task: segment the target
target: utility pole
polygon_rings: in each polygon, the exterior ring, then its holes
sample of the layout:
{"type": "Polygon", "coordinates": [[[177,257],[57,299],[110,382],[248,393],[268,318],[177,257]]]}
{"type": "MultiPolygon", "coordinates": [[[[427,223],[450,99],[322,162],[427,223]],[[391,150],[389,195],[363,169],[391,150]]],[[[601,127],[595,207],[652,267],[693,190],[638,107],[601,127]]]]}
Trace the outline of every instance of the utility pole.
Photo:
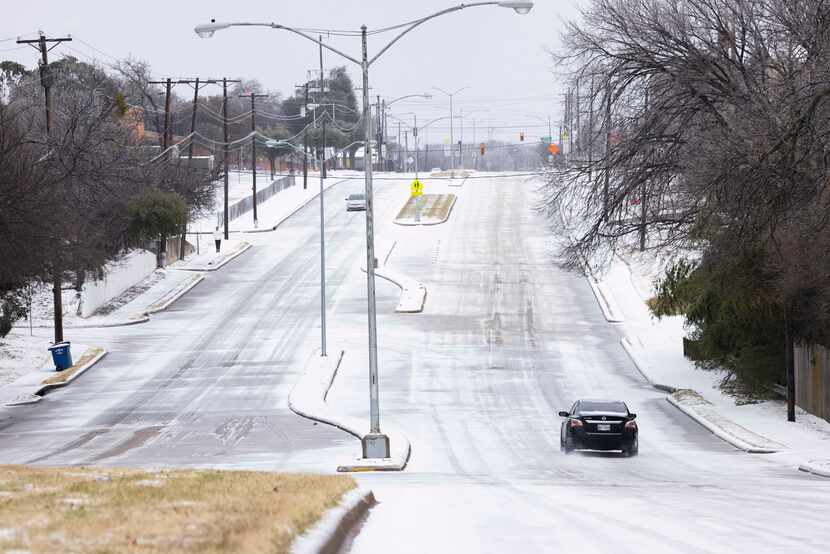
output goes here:
{"type": "Polygon", "coordinates": [[[417,115],[413,113],[413,136],[415,151],[415,179],[418,180],[419,166],[419,149],[418,144],[419,140],[418,135],[417,119],[417,115]]]}
{"type": "Polygon", "coordinates": [[[608,210],[610,166],[611,134],[611,87],[609,82],[606,86],[606,99],[605,122],[606,135],[605,150],[605,171],[603,193],[603,217],[607,219],[608,215],[607,210],[608,210]]]}
{"type": "Polygon", "coordinates": [[[251,93],[247,94],[239,95],[240,98],[246,97],[250,97],[251,101],[251,128],[252,134],[251,138],[252,160],[252,170],[253,182],[252,186],[253,206],[253,219],[254,227],[257,227],[258,223],[257,204],[257,185],[256,181],[257,173],[256,146],[256,134],[255,111],[255,102],[256,98],[265,98],[269,96],[268,94],[257,94],[252,91],[251,93]]]}
{"type": "Polygon", "coordinates": [[[464,169],[463,150],[463,131],[464,127],[463,106],[460,110],[459,121],[460,119],[460,138],[458,142],[459,152],[459,168],[463,170],[464,169]]]}
{"type": "Polygon", "coordinates": [[[376,128],[378,151],[378,171],[383,171],[383,147],[382,143],[383,139],[382,131],[381,102],[380,95],[377,95],[377,100],[376,109],[377,117],[376,128]]]}
{"type": "MultiPolygon", "coordinates": [[[[186,79],[177,81],[177,83],[184,84],[194,84],[194,93],[191,120],[191,125],[190,129],[191,139],[188,148],[188,164],[190,165],[192,162],[194,139],[192,138],[195,132],[197,114],[198,96],[201,86],[216,83],[216,81],[210,79],[201,83],[198,77],[193,80],[186,79]]],[[[179,249],[179,259],[183,260],[185,256],[185,249],[187,229],[187,223],[185,223],[181,237],[179,249]]]]}
{"type": "Polygon", "coordinates": [[[305,114],[303,136],[303,189],[307,190],[308,164],[308,133],[309,117],[307,111],[308,111],[309,97],[309,85],[307,81],[304,85],[295,85],[296,88],[304,87],[304,104],[301,110],[301,114],[305,114]]]}
{"type": "Polygon", "coordinates": [[[403,162],[404,172],[408,172],[409,166],[408,157],[409,159],[409,153],[408,140],[409,132],[405,130],[404,133],[405,150],[404,154],[405,156],[403,162]]]}
{"type": "MultiPolygon", "coordinates": [[[[641,252],[645,250],[646,244],[646,229],[647,213],[646,206],[647,184],[645,179],[643,179],[641,184],[640,201],[640,250],[641,252]]],[[[647,115],[649,101],[648,88],[646,86],[644,98],[644,115],[647,115]]],[[[653,150],[649,156],[649,160],[653,162],[653,150]]]]}
{"type": "Polygon", "coordinates": [[[584,142],[582,139],[582,127],[579,126],[579,78],[576,81],[576,150],[579,155],[579,159],[582,160],[582,149],[584,146],[584,142]]]}
{"type": "Polygon", "coordinates": [[[148,84],[154,84],[165,85],[165,107],[164,122],[162,138],[162,151],[166,151],[169,146],[170,140],[170,109],[172,85],[172,78],[168,78],[162,81],[148,81],[148,84]]]}
{"type": "MultiPolygon", "coordinates": [[[[176,81],[177,84],[186,84],[194,86],[193,106],[192,107],[190,132],[191,136],[195,131],[197,116],[197,111],[199,92],[201,88],[209,84],[215,84],[219,82],[214,79],[201,80],[198,77],[194,79],[185,79],[176,81]]],[[[192,139],[188,149],[188,161],[192,160],[193,148],[193,143],[192,139]]]]}
{"type": "Polygon", "coordinates": [[[42,34],[36,39],[31,39],[25,40],[21,39],[17,39],[17,44],[28,44],[40,52],[41,56],[40,66],[41,84],[44,89],[45,95],[46,117],[46,127],[47,135],[51,133],[51,118],[52,114],[51,99],[51,88],[54,81],[48,63],[48,52],[63,42],[73,41],[71,37],[53,38],[49,38],[42,34]],[[47,44],[53,44],[48,48],[47,44]]]}
{"type": "MultiPolygon", "coordinates": [[[[46,133],[48,138],[51,133],[52,121],[51,88],[53,84],[53,79],[48,63],[48,52],[63,42],[73,41],[71,37],[55,38],[48,38],[42,33],[38,39],[24,40],[18,39],[17,44],[28,44],[40,52],[41,56],[40,68],[41,84],[44,88],[45,98],[46,133]],[[46,46],[52,44],[51,48],[46,46]]],[[[63,342],[62,299],[62,264],[59,260],[52,272],[53,286],[53,305],[54,339],[55,344],[63,342]]]]}
{"type": "Polygon", "coordinates": [[[231,80],[224,78],[222,79],[223,89],[223,134],[224,138],[223,151],[224,179],[224,214],[223,223],[225,240],[229,240],[229,145],[229,132],[227,87],[228,83],[239,83],[239,80],[231,80]]]}
{"type": "MultiPolygon", "coordinates": [[[[200,84],[198,76],[194,84],[194,94],[191,118],[191,136],[195,132],[196,118],[197,114],[198,96],[200,84]]],[[[188,160],[189,164],[192,160],[193,150],[193,139],[192,137],[188,149],[188,160]]]]}
{"type": "Polygon", "coordinates": [[[568,149],[571,161],[574,159],[573,151],[574,119],[573,108],[574,110],[573,94],[573,90],[569,88],[568,95],[568,149]]]}
{"type": "Polygon", "coordinates": [[[401,156],[401,123],[402,122],[398,121],[398,129],[397,152],[398,164],[399,171],[403,171],[403,166],[401,156]]]}
{"type": "Polygon", "coordinates": [[[594,127],[593,114],[594,92],[594,80],[592,76],[590,88],[589,103],[589,111],[588,150],[588,164],[589,180],[592,180],[593,166],[593,149],[594,137],[593,133],[594,127]]]}
{"type": "Polygon", "coordinates": [[[388,147],[388,138],[387,115],[385,98],[382,102],[382,114],[381,127],[383,143],[385,147],[386,152],[386,156],[384,159],[384,170],[386,170],[386,166],[390,160],[388,159],[391,158],[388,147]]]}

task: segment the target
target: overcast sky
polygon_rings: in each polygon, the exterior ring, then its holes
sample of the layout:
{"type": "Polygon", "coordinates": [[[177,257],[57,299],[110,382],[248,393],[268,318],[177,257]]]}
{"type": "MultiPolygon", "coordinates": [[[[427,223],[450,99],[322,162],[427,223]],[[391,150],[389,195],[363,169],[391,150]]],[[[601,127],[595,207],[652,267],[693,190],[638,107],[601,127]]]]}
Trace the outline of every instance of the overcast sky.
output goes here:
{"type": "MultiPolygon", "coordinates": [[[[12,59],[32,68],[36,63],[37,53],[30,47],[18,48],[14,36],[34,37],[39,29],[51,36],[71,35],[77,40],[58,46],[50,55],[54,60],[66,53],[88,61],[93,58],[105,63],[130,56],[148,61],[157,77],[238,77],[258,79],[267,89],[288,95],[319,62],[316,45],[288,32],[268,29],[227,29],[206,40],[196,37],[193,26],[210,21],[271,21],[295,27],[356,30],[364,23],[370,30],[405,22],[457,4],[458,0],[381,0],[227,1],[171,2],[151,0],[130,4],[85,0],[41,0],[37,2],[3,0],[15,6],[5,10],[0,31],[0,49],[0,59],[12,59]]],[[[491,138],[514,141],[522,129],[530,141],[547,134],[547,116],[553,117],[555,134],[560,111],[560,88],[548,51],[556,48],[564,20],[576,17],[578,0],[538,0],[530,14],[521,16],[508,9],[493,7],[471,8],[427,22],[394,45],[370,70],[371,93],[391,100],[405,94],[432,92],[432,100],[400,101],[392,113],[416,112],[420,122],[448,114],[448,98],[431,87],[439,87],[451,92],[466,86],[471,87],[456,95],[453,107],[465,114],[465,141],[471,141],[473,119],[477,125],[476,141],[491,138]]],[[[360,37],[329,37],[332,45],[360,58],[360,37]]],[[[324,66],[347,65],[356,86],[360,86],[359,67],[326,52],[324,66]]],[[[448,121],[434,123],[426,138],[436,143],[449,137],[448,121]]],[[[395,36],[392,32],[369,37],[370,56],[395,36]]],[[[412,115],[400,115],[410,121],[412,115]]]]}

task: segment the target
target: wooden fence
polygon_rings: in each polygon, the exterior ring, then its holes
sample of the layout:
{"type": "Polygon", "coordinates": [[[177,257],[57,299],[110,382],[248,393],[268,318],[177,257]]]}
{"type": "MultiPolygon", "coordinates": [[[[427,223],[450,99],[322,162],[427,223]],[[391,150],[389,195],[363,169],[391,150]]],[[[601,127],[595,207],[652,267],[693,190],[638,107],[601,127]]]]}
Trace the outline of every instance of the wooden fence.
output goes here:
{"type": "Polygon", "coordinates": [[[803,346],[795,345],[794,350],[795,356],[795,376],[796,404],[806,411],[830,421],[830,351],[822,346],[803,346]]]}

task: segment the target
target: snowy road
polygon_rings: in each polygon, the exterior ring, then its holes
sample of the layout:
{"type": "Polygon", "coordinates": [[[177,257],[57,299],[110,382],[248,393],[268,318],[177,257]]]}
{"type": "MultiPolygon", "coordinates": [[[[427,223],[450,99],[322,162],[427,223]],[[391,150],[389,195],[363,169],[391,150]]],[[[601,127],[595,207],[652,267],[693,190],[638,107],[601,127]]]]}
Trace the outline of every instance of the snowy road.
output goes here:
{"type": "MultiPolygon", "coordinates": [[[[358,480],[374,489],[379,502],[350,546],[354,553],[396,552],[826,552],[830,539],[830,481],[802,474],[770,457],[737,452],[666,403],[665,395],[648,387],[619,344],[620,331],[605,321],[585,280],[550,263],[551,242],[543,220],[532,209],[534,184],[512,179],[469,179],[463,188],[451,188],[459,197],[448,224],[431,227],[397,227],[390,223],[407,192],[398,181],[377,181],[379,243],[396,239],[389,266],[426,284],[429,293],[423,314],[395,314],[398,288],[378,280],[378,314],[381,384],[381,424],[393,422],[406,431],[414,450],[404,473],[359,474],[358,480]],[[580,396],[622,397],[638,415],[641,433],[639,458],[560,454],[558,412],[580,396]]],[[[295,417],[285,401],[319,335],[317,203],[313,202],[275,232],[258,235],[253,248],[148,324],[120,329],[75,331],[72,340],[105,346],[112,354],[72,387],[49,395],[38,405],[0,412],[0,463],[217,466],[328,472],[357,452],[357,441],[341,432],[295,417]]],[[[347,354],[328,400],[333,407],[364,418],[367,413],[365,279],[359,267],[363,257],[363,212],[344,213],[341,198],[363,185],[351,180],[328,191],[328,259],[330,344],[346,347],[347,354]]]]}
{"type": "MultiPolygon", "coordinates": [[[[275,232],[249,236],[255,247],[219,272],[213,274],[166,312],[155,315],[149,324],[121,328],[71,331],[70,340],[105,346],[111,354],[73,387],[47,396],[39,405],[0,411],[0,462],[62,464],[243,466],[257,468],[331,471],[333,457],[347,458],[353,452],[354,440],[340,432],[297,417],[287,409],[287,397],[317,340],[319,325],[319,204],[315,200],[275,232]]],[[[328,274],[329,293],[334,300],[349,273],[361,273],[356,261],[364,251],[363,212],[344,212],[342,197],[361,188],[363,181],[347,181],[327,192],[328,274]]],[[[382,203],[386,194],[382,186],[378,196],[382,203]]]]}
{"type": "MultiPolygon", "coordinates": [[[[763,457],[738,453],[669,405],[664,395],[648,387],[619,344],[618,329],[606,323],[585,280],[551,266],[548,254],[550,245],[544,222],[533,211],[533,185],[495,179],[467,181],[448,226],[401,230],[391,265],[422,280],[429,289],[426,311],[418,317],[387,314],[380,319],[382,358],[381,415],[406,430],[414,450],[405,474],[367,474],[359,479],[374,489],[380,504],[373,510],[350,550],[356,553],[401,552],[825,552],[830,541],[830,522],[821,515],[830,499],[830,481],[810,477],[763,457]],[[559,410],[569,408],[575,397],[622,397],[639,416],[641,455],[633,460],[603,455],[565,455],[559,452],[559,410]]],[[[349,360],[328,400],[365,411],[365,362],[349,360]]]]}

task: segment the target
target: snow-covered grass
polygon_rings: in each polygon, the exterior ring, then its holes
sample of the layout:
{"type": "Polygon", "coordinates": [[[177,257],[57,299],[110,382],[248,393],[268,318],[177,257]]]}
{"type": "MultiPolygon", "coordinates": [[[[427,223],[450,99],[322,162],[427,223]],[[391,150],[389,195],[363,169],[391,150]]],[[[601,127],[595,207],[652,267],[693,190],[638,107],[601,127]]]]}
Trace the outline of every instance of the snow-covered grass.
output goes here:
{"type": "Polygon", "coordinates": [[[0,340],[0,386],[11,383],[34,368],[40,367],[50,356],[47,348],[51,344],[47,337],[30,335],[29,329],[15,328],[5,337],[0,340]]]}

